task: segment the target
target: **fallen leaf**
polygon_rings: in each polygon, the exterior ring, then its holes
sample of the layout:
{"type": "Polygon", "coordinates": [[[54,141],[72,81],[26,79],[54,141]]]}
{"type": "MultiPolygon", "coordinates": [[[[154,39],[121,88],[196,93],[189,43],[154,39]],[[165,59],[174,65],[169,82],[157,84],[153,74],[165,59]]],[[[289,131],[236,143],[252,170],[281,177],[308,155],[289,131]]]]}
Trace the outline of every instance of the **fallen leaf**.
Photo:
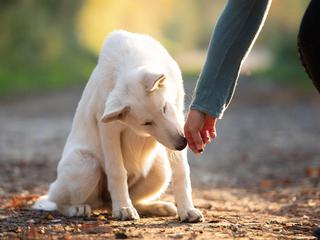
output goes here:
{"type": "Polygon", "coordinates": [[[307,176],[313,178],[315,178],[320,177],[320,167],[307,167],[305,170],[307,176]]]}
{"type": "Polygon", "coordinates": [[[37,195],[19,195],[21,196],[16,196],[10,199],[10,200],[6,205],[5,203],[4,208],[11,208],[15,209],[20,208],[26,205],[28,205],[28,203],[33,202],[40,196],[37,195]]]}
{"type": "Polygon", "coordinates": [[[106,219],[105,216],[101,215],[99,215],[98,218],[99,220],[104,221],[106,219]]]}
{"type": "Polygon", "coordinates": [[[271,181],[267,180],[261,180],[259,185],[260,185],[261,188],[267,188],[271,187],[271,181]]]}
{"type": "Polygon", "coordinates": [[[54,220],[54,218],[49,212],[46,218],[49,220],[54,220]]]}
{"type": "Polygon", "coordinates": [[[75,229],[72,227],[67,225],[67,226],[64,227],[65,231],[69,231],[67,232],[72,231],[75,229]]]}

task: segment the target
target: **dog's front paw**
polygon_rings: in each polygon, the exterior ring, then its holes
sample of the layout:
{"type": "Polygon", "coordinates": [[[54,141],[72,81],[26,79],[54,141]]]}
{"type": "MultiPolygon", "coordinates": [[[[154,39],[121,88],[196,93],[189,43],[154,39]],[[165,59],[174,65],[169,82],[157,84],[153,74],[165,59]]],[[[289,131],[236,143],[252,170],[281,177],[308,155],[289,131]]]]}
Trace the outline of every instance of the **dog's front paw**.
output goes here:
{"type": "Polygon", "coordinates": [[[136,220],[140,219],[140,218],[135,208],[133,207],[123,207],[117,210],[114,210],[112,213],[112,217],[115,219],[123,221],[130,220],[136,220]]]}
{"type": "Polygon", "coordinates": [[[187,222],[191,223],[202,222],[204,221],[204,218],[202,214],[198,209],[194,208],[190,209],[184,210],[183,211],[179,211],[179,217],[182,222],[187,222]]]}
{"type": "Polygon", "coordinates": [[[82,217],[84,216],[89,217],[91,214],[91,207],[89,205],[85,204],[81,205],[78,205],[72,206],[67,209],[66,214],[67,215],[70,217],[82,217]]]}

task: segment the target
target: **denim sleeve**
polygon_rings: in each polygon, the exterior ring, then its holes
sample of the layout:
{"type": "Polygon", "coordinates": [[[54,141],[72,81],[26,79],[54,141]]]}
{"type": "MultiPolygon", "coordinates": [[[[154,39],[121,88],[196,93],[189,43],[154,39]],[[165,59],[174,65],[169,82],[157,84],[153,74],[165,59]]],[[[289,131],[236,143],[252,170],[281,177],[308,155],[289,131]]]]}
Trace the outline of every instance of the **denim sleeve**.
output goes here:
{"type": "Polygon", "coordinates": [[[190,107],[192,109],[197,109],[210,115],[221,118],[233,95],[241,66],[242,63],[254,42],[263,24],[272,0],[229,0],[222,13],[217,23],[209,44],[206,61],[198,80],[193,100],[190,107]]]}

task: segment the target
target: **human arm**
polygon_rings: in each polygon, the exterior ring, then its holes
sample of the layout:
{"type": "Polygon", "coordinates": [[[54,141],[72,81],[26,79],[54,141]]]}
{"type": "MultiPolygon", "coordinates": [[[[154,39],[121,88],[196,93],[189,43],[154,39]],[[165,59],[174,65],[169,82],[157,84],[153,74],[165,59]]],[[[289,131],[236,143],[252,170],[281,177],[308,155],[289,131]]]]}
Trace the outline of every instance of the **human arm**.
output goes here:
{"type": "Polygon", "coordinates": [[[211,38],[206,61],[198,80],[193,100],[190,107],[190,111],[185,126],[185,133],[190,148],[195,152],[199,152],[203,149],[206,142],[201,136],[205,135],[209,132],[203,129],[206,117],[212,118],[212,124],[211,129],[215,129],[215,124],[218,118],[221,118],[233,95],[241,66],[246,56],[250,50],[264,22],[272,0],[229,0],[222,14],[219,19],[211,38]],[[195,124],[192,119],[196,116],[201,123],[195,124]],[[201,112],[204,116],[203,118],[199,117],[201,112]]]}

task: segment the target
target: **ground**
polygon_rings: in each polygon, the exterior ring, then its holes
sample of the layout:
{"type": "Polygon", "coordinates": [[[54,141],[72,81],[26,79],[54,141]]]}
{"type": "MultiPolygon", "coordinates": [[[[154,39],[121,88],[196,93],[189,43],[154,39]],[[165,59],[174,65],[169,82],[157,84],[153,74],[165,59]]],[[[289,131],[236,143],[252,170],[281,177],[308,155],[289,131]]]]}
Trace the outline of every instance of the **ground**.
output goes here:
{"type": "MultiPolygon", "coordinates": [[[[127,221],[123,222],[113,221],[108,213],[100,212],[94,212],[93,216],[86,219],[66,218],[57,213],[49,213],[30,210],[30,205],[37,196],[27,192],[17,197],[9,196],[1,198],[2,209],[0,213],[1,237],[5,238],[42,239],[46,238],[57,239],[99,239],[110,238],[121,239],[128,238],[151,239],[266,239],[315,239],[311,234],[319,222],[319,209],[315,209],[319,204],[320,193],[314,188],[307,185],[304,189],[293,187],[284,190],[280,188],[269,190],[245,190],[226,188],[212,190],[196,189],[194,195],[196,206],[202,210],[206,218],[205,222],[195,224],[181,223],[175,218],[143,218],[138,221],[127,221]]],[[[169,194],[163,197],[172,200],[169,194]]]]}
{"type": "MultiPolygon", "coordinates": [[[[72,116],[81,93],[80,88],[34,96],[24,96],[14,99],[0,99],[0,239],[101,239],[106,238],[121,239],[128,238],[153,239],[315,239],[314,232],[320,221],[320,152],[319,148],[320,136],[320,98],[315,92],[263,85],[249,78],[245,78],[240,81],[239,89],[223,120],[219,120],[217,140],[200,156],[189,155],[195,204],[205,214],[206,222],[197,224],[181,223],[175,218],[143,218],[138,221],[121,222],[112,220],[107,212],[96,212],[89,218],[66,218],[55,212],[50,213],[31,210],[30,206],[38,196],[46,192],[49,183],[56,177],[56,166],[72,121],[72,116]]],[[[192,92],[193,83],[186,83],[187,96],[192,92]]],[[[162,198],[172,201],[171,188],[162,198]]]]}

